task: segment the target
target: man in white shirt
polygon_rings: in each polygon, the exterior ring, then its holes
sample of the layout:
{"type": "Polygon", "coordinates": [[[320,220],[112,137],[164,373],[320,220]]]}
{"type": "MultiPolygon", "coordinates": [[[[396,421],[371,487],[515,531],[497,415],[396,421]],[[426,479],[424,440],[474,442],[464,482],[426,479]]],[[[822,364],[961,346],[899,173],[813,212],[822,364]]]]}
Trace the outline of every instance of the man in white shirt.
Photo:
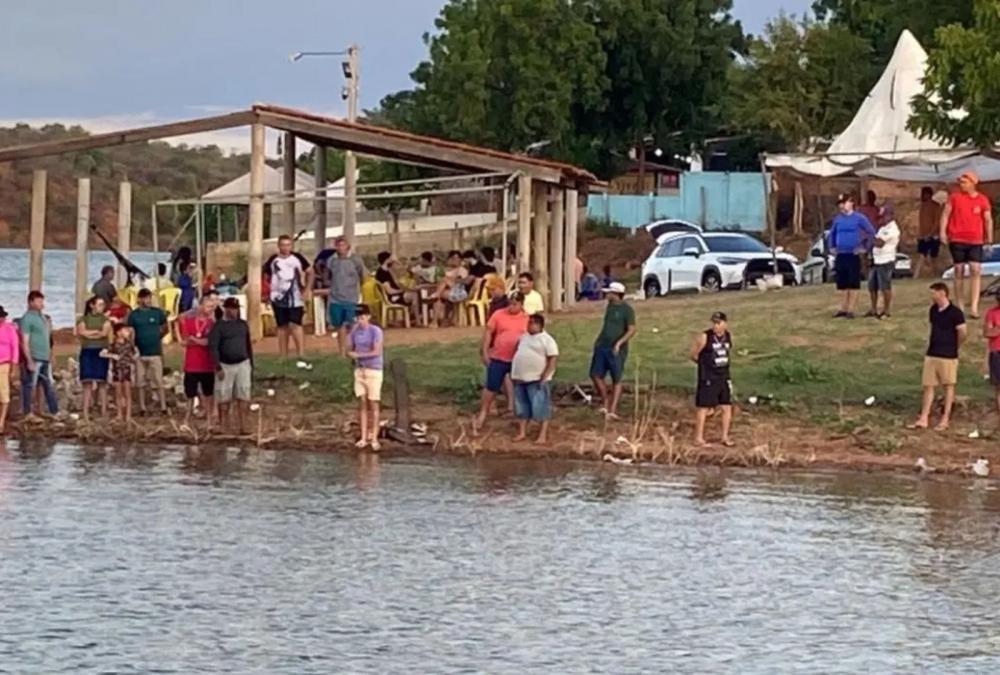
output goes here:
{"type": "Polygon", "coordinates": [[[891,318],[892,286],[892,279],[895,268],[897,252],[901,234],[895,219],[894,209],[891,203],[886,203],[881,206],[879,213],[879,220],[880,226],[876,233],[875,246],[873,250],[873,265],[870,272],[868,283],[871,301],[871,309],[865,316],[886,320],[891,318]],[[882,313],[878,312],[878,296],[881,291],[883,299],[882,313]]]}
{"type": "Polygon", "coordinates": [[[524,303],[523,307],[526,314],[530,316],[544,312],[544,301],[542,296],[534,287],[534,282],[533,275],[525,271],[518,276],[517,284],[517,288],[524,296],[524,303]]]}
{"type": "Polygon", "coordinates": [[[288,342],[290,333],[295,344],[296,353],[299,358],[303,356],[304,342],[303,327],[304,301],[311,298],[311,290],[313,286],[313,271],[305,258],[293,250],[293,239],[286,234],[278,238],[278,252],[265,262],[265,272],[270,278],[270,303],[274,312],[280,354],[283,358],[288,356],[288,342]]]}
{"type": "Polygon", "coordinates": [[[518,435],[513,439],[516,443],[525,440],[527,436],[527,426],[530,421],[540,422],[540,431],[535,443],[539,445],[547,444],[547,433],[552,413],[551,394],[551,380],[554,374],[559,353],[555,340],[544,329],[546,320],[542,314],[535,314],[528,319],[528,332],[520,336],[511,366],[511,380],[513,381],[515,414],[518,419],[518,435]]]}

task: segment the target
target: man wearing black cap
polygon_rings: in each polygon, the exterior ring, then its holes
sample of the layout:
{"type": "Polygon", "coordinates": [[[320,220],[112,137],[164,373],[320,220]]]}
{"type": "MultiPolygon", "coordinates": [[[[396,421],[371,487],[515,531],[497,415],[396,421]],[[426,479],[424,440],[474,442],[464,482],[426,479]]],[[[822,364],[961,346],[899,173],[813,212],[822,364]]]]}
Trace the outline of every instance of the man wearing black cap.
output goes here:
{"type": "Polygon", "coordinates": [[[227,297],[223,304],[224,317],[222,321],[215,322],[208,336],[208,347],[215,366],[215,394],[220,413],[220,426],[229,425],[232,419],[229,415],[230,404],[235,400],[235,421],[234,428],[237,433],[245,433],[244,422],[251,397],[252,381],[252,346],[248,324],[240,317],[240,306],[236,297],[227,297]]]}
{"type": "Polygon", "coordinates": [[[727,315],[721,312],[716,312],[711,316],[712,327],[697,336],[691,350],[689,358],[698,365],[698,376],[696,395],[696,430],[695,445],[705,446],[704,430],[709,411],[717,408],[722,410],[722,444],[730,448],[733,444],[729,436],[732,417],[732,401],[730,371],[730,356],[732,348],[732,337],[728,330],[727,315]]]}
{"type": "Polygon", "coordinates": [[[854,318],[854,311],[861,285],[861,256],[871,250],[875,240],[875,230],[867,218],[855,210],[855,198],[851,193],[839,195],[838,202],[840,212],[833,220],[828,237],[828,247],[835,255],[835,270],[837,289],[843,293],[841,309],[835,314],[835,318],[854,318]]]}

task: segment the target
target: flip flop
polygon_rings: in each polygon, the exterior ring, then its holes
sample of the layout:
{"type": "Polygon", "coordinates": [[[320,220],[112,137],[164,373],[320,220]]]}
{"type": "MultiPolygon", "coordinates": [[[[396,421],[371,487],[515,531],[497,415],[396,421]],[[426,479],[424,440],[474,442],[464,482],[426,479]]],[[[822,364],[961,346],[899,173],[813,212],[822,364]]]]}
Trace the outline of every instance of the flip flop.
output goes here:
{"type": "Polygon", "coordinates": [[[950,424],[937,424],[939,425],[935,426],[934,431],[939,432],[945,432],[949,430],[950,424]]]}
{"type": "Polygon", "coordinates": [[[929,425],[922,425],[917,423],[907,424],[906,429],[911,430],[927,430],[929,427],[929,425]]]}
{"type": "Polygon", "coordinates": [[[730,448],[731,448],[735,446],[735,442],[731,440],[725,440],[720,443],[725,447],[730,448]]]}

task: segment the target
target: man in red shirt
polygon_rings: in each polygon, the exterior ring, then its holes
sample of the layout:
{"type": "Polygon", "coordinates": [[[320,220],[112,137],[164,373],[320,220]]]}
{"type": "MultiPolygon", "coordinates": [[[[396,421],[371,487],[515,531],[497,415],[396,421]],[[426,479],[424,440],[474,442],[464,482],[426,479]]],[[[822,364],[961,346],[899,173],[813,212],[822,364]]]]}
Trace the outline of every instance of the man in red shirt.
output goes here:
{"type": "Polygon", "coordinates": [[[987,312],[984,320],[983,333],[988,345],[988,371],[991,383],[994,387],[997,408],[1000,413],[1000,293],[996,296],[997,304],[987,312]]]}
{"type": "Polygon", "coordinates": [[[524,295],[518,291],[510,295],[508,306],[495,312],[490,318],[484,331],[481,346],[481,357],[486,370],[486,383],[482,392],[479,412],[473,423],[473,431],[477,432],[484,425],[490,409],[496,397],[505,387],[510,375],[514,357],[520,337],[527,332],[529,316],[523,311],[524,295]]]}
{"type": "Polygon", "coordinates": [[[993,241],[993,223],[990,200],[976,189],[979,181],[977,174],[970,171],[962,174],[958,180],[959,190],[951,194],[943,210],[941,220],[941,242],[949,246],[954,265],[954,290],[955,302],[959,309],[964,309],[964,288],[966,275],[971,276],[971,318],[979,319],[978,307],[981,284],[981,264],[984,244],[991,245],[993,241]]]}
{"type": "Polygon", "coordinates": [[[214,416],[213,401],[215,377],[215,364],[208,347],[208,336],[215,322],[214,315],[214,301],[208,294],[201,298],[197,308],[182,315],[179,321],[179,330],[184,349],[183,368],[184,376],[183,383],[185,395],[188,400],[187,422],[194,412],[195,402],[199,397],[206,414],[208,425],[212,424],[214,416]]]}

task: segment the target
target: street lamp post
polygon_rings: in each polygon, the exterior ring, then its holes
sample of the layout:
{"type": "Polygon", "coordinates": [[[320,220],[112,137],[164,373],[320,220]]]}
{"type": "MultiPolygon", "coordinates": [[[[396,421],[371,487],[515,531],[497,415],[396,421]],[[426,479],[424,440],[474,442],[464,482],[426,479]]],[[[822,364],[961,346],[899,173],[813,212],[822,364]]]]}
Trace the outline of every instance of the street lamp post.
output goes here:
{"type": "MultiPolygon", "coordinates": [[[[346,83],[342,91],[342,97],[347,103],[347,120],[353,124],[357,119],[359,76],[359,48],[352,44],[348,49],[339,51],[306,51],[293,53],[289,58],[294,63],[306,57],[347,56],[346,60],[342,62],[343,71],[346,83]]],[[[345,152],[345,169],[344,210],[342,221],[342,234],[352,244],[355,236],[356,202],[356,158],[352,150],[345,152]]]]}

